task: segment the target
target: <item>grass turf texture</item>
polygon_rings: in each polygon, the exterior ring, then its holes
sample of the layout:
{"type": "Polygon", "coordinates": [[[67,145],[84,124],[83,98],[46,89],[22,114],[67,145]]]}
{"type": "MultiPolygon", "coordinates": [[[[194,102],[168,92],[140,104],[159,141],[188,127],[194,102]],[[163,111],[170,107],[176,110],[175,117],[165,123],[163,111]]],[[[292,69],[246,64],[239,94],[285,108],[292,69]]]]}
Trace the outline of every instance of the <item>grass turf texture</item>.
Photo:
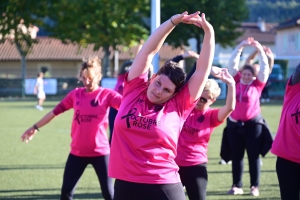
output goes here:
{"type": "MultiPolygon", "coordinates": [[[[0,101],[0,108],[1,113],[0,122],[0,136],[2,141],[0,147],[0,199],[59,199],[64,167],[70,148],[70,130],[73,111],[69,111],[57,117],[50,123],[42,128],[31,141],[27,144],[21,142],[20,137],[23,132],[53,108],[59,102],[55,101],[46,101],[44,104],[44,111],[35,110],[35,102],[11,101],[0,101]]],[[[264,199],[280,199],[279,187],[275,167],[276,157],[269,152],[263,160],[263,164],[261,168],[261,176],[260,197],[253,197],[249,195],[250,190],[248,162],[245,157],[245,166],[243,178],[244,188],[244,195],[234,196],[227,196],[225,191],[229,190],[232,183],[231,172],[231,165],[218,165],[220,159],[219,155],[222,132],[225,125],[224,123],[213,132],[209,146],[209,154],[208,172],[209,180],[207,190],[207,199],[264,199]]],[[[78,184],[75,192],[74,199],[103,199],[101,193],[98,181],[93,169],[90,165],[85,171],[78,184]]],[[[270,127],[271,131],[275,134],[278,126],[282,105],[282,101],[278,100],[267,104],[262,104],[262,113],[270,127]]],[[[225,102],[221,100],[215,103],[214,107],[221,106],[225,102]]]]}

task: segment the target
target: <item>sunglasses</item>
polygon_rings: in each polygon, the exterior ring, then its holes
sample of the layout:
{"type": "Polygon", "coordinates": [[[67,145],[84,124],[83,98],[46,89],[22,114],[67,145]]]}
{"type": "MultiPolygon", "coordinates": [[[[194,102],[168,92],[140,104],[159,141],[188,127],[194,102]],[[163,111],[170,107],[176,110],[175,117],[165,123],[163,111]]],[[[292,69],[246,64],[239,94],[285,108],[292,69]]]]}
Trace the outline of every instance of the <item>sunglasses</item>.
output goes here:
{"type": "Polygon", "coordinates": [[[200,102],[205,103],[207,103],[208,100],[206,98],[202,97],[200,97],[200,102]]]}

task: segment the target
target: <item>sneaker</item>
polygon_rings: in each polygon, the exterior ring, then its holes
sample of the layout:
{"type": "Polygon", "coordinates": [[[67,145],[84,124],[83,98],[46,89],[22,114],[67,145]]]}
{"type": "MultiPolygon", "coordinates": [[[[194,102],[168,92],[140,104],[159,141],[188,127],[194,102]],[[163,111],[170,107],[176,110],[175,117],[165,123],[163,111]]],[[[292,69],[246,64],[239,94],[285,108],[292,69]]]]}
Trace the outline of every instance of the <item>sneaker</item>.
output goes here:
{"type": "Polygon", "coordinates": [[[43,109],[43,107],[39,105],[36,105],[36,109],[40,110],[41,112],[43,109]]]}
{"type": "Polygon", "coordinates": [[[266,101],[263,97],[261,100],[262,104],[263,103],[266,101]]]}
{"type": "Polygon", "coordinates": [[[269,103],[270,101],[269,97],[268,99],[267,97],[266,102],[269,103]]]}
{"type": "Polygon", "coordinates": [[[240,188],[233,186],[227,193],[227,194],[232,195],[237,195],[245,193],[244,192],[242,188],[240,188]]]}
{"type": "Polygon", "coordinates": [[[226,165],[227,163],[226,164],[225,160],[221,159],[219,162],[219,164],[226,165]]]}
{"type": "Polygon", "coordinates": [[[251,188],[250,195],[258,197],[256,196],[259,196],[259,191],[258,187],[252,186],[251,188]]]}

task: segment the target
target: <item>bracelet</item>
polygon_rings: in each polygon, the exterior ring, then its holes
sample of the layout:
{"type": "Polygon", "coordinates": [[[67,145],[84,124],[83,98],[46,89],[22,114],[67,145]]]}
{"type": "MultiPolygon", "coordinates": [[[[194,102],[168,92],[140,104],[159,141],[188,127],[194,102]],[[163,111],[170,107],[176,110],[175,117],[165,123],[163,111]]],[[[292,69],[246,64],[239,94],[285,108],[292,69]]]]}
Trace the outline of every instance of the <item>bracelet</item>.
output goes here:
{"type": "Polygon", "coordinates": [[[175,26],[179,24],[175,24],[172,20],[173,15],[170,19],[171,23],[175,26]]]}
{"type": "Polygon", "coordinates": [[[35,130],[39,131],[38,126],[37,128],[36,124],[34,124],[33,127],[35,130]]]}

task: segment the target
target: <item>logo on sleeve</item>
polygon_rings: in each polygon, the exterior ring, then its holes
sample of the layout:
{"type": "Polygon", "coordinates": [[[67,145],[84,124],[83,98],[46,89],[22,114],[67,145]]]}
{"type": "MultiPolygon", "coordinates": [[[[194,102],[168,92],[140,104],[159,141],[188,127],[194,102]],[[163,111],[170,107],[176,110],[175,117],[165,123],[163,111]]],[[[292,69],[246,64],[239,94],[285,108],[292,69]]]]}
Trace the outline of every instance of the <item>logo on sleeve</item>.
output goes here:
{"type": "Polygon", "coordinates": [[[122,119],[126,119],[127,128],[131,128],[131,126],[138,127],[138,128],[151,130],[151,126],[153,125],[156,126],[160,126],[162,122],[152,119],[142,116],[137,115],[137,110],[138,109],[134,108],[130,110],[129,111],[126,115],[125,115],[120,118],[122,119]]]}

